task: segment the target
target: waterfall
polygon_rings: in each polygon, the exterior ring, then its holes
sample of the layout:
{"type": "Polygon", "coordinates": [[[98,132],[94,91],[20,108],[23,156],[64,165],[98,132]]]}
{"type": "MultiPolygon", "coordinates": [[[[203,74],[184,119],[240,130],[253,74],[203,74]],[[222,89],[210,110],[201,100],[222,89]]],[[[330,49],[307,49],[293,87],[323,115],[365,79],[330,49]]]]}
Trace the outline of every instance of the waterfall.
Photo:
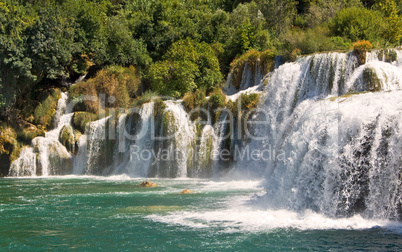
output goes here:
{"type": "MultiPolygon", "coordinates": [[[[153,122],[154,104],[152,101],[142,106],[139,112],[139,118],[133,123],[141,127],[136,130],[135,135],[129,137],[132,139],[125,139],[126,136],[121,132],[126,130],[126,123],[127,114],[120,117],[118,125],[119,134],[119,146],[123,144],[125,152],[117,151],[117,155],[122,154],[124,158],[116,160],[120,160],[114,173],[126,173],[134,177],[148,177],[150,167],[153,161],[153,153],[152,153],[154,146],[152,127],[153,122]],[[127,140],[127,144],[122,142],[127,140]]],[[[132,126],[131,121],[127,125],[130,129],[132,126]]]]}
{"type": "Polygon", "coordinates": [[[67,150],[59,141],[59,136],[61,131],[64,126],[70,126],[73,115],[70,111],[66,111],[68,97],[67,93],[61,93],[61,98],[59,99],[54,118],[55,129],[52,130],[46,133],[44,137],[37,137],[32,140],[32,147],[23,148],[19,157],[16,161],[13,162],[10,168],[10,175],[19,175],[23,174],[29,176],[41,175],[44,176],[70,174],[72,171],[72,155],[67,150]]]}
{"type": "Polygon", "coordinates": [[[78,150],[75,156],[59,140],[61,132],[67,127],[70,133],[73,114],[66,110],[67,94],[63,93],[58,105],[55,117],[55,129],[46,133],[46,137],[36,137],[31,146],[23,148],[20,156],[11,166],[10,176],[24,176],[74,174],[102,175],[127,174],[133,177],[210,177],[218,174],[224,177],[230,170],[240,174],[243,178],[247,175],[265,179],[266,195],[260,198],[270,208],[290,209],[301,211],[308,209],[334,217],[341,217],[359,214],[369,218],[402,219],[401,183],[402,179],[402,53],[398,50],[368,52],[366,64],[360,65],[354,53],[322,53],[298,58],[295,62],[283,64],[265,77],[257,71],[251,71],[248,66],[244,66],[241,86],[243,90],[227,97],[232,102],[244,93],[260,93],[260,102],[249,124],[242,124],[241,118],[236,118],[227,111],[223,111],[214,126],[209,122],[191,121],[180,101],[153,101],[123,112],[118,117],[114,114],[86,125],[85,133],[78,141],[78,150]],[[229,152],[229,158],[216,157],[225,152],[229,152]]]}
{"type": "Polygon", "coordinates": [[[111,139],[108,139],[107,129],[108,129],[107,125],[111,117],[109,116],[104,118],[97,121],[92,122],[87,125],[85,132],[85,138],[82,140],[87,143],[79,143],[80,149],[84,149],[78,152],[76,159],[80,161],[75,162],[75,165],[79,165],[81,167],[75,167],[74,170],[84,174],[91,175],[105,175],[104,169],[109,165],[112,158],[110,154],[113,154],[113,149],[114,143],[111,143],[111,139]]]}
{"type": "Polygon", "coordinates": [[[187,169],[189,164],[191,164],[193,155],[196,130],[188,115],[185,111],[182,105],[173,101],[165,101],[166,108],[162,116],[156,124],[155,132],[156,134],[154,152],[156,156],[155,159],[156,159],[152,165],[150,175],[158,177],[186,177],[188,172],[187,169]]]}
{"type": "Polygon", "coordinates": [[[35,153],[33,148],[31,147],[23,147],[21,151],[19,158],[12,163],[10,169],[10,176],[20,177],[21,176],[36,176],[36,153],[35,153]]]}
{"type": "Polygon", "coordinates": [[[265,120],[265,124],[254,126],[247,148],[259,151],[261,158],[240,160],[236,163],[237,169],[251,170],[255,173],[266,177],[265,185],[267,193],[263,199],[270,208],[302,210],[308,209],[336,217],[350,216],[356,214],[371,218],[402,219],[402,201],[401,188],[402,160],[401,156],[402,146],[401,116],[402,112],[402,78],[402,61],[386,63],[372,56],[365,65],[359,66],[353,54],[328,53],[304,57],[295,62],[283,65],[270,76],[260,108],[262,114],[256,120],[265,120]],[[366,91],[377,91],[370,94],[366,91]]]}

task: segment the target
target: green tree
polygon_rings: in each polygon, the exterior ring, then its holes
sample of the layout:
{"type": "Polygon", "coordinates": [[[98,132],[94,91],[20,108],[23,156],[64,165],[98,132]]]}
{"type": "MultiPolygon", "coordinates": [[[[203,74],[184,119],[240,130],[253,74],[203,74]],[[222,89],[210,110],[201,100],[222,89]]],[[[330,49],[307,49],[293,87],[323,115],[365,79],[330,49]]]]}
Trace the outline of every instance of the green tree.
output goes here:
{"type": "Polygon", "coordinates": [[[271,29],[278,35],[283,33],[287,31],[291,26],[296,16],[297,12],[297,1],[291,0],[256,0],[256,2],[268,24],[271,29]]]}
{"type": "Polygon", "coordinates": [[[377,9],[385,15],[387,22],[386,26],[382,34],[383,37],[388,41],[393,44],[400,41],[402,34],[402,19],[398,14],[398,10],[397,6],[395,2],[391,0],[380,0],[373,8],[377,9]]]}
{"type": "Polygon", "coordinates": [[[197,88],[202,88],[207,90],[211,90],[220,84],[222,77],[219,66],[219,62],[212,48],[206,42],[198,43],[188,40],[180,40],[174,43],[163,57],[164,61],[156,63],[150,67],[148,77],[150,80],[153,90],[165,95],[170,95],[176,97],[182,97],[185,93],[190,92],[197,88]]]}
{"type": "Polygon", "coordinates": [[[382,31],[384,31],[386,24],[384,21],[383,15],[378,11],[363,9],[365,8],[359,8],[354,7],[348,8],[342,10],[338,13],[336,15],[332,22],[333,33],[337,36],[342,36],[347,38],[353,41],[364,40],[368,40],[372,42],[378,42],[382,40],[381,35],[382,31]]]}

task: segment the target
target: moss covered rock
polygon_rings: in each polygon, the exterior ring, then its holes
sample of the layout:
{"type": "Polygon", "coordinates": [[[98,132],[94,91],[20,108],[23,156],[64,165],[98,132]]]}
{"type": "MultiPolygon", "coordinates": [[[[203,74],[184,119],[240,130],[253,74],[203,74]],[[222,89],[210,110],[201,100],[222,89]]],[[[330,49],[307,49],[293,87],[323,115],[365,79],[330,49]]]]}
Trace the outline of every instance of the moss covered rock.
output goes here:
{"type": "Polygon", "coordinates": [[[158,186],[154,183],[149,181],[144,181],[140,183],[139,186],[142,187],[154,187],[158,186]]]}
{"type": "Polygon", "coordinates": [[[51,126],[52,120],[57,108],[57,103],[61,96],[61,91],[58,89],[51,89],[50,91],[46,91],[42,92],[39,96],[39,101],[40,101],[39,105],[35,108],[33,115],[34,116],[34,120],[33,120],[36,125],[42,125],[44,129],[50,128],[48,127],[51,126]]]}
{"type": "Polygon", "coordinates": [[[397,61],[397,52],[395,50],[391,49],[387,49],[379,51],[378,56],[379,60],[384,60],[386,62],[390,63],[396,61],[397,61]]]}
{"type": "Polygon", "coordinates": [[[98,119],[98,116],[95,114],[88,112],[76,112],[74,113],[73,122],[73,126],[77,129],[82,132],[85,132],[85,128],[87,123],[94,121],[98,119]]]}
{"type": "Polygon", "coordinates": [[[73,130],[71,126],[69,125],[65,125],[61,130],[59,136],[59,141],[65,146],[68,151],[73,153],[75,149],[75,135],[73,130]]]}
{"type": "Polygon", "coordinates": [[[30,144],[31,141],[35,138],[39,136],[45,136],[45,132],[42,128],[38,128],[38,127],[28,122],[24,121],[18,121],[16,124],[16,128],[17,136],[19,140],[26,143],[26,144],[30,144]]]}
{"type": "Polygon", "coordinates": [[[240,89],[241,83],[243,78],[243,74],[246,66],[251,69],[252,73],[253,79],[256,72],[260,72],[263,77],[265,75],[274,69],[275,65],[275,52],[271,50],[267,50],[263,52],[260,52],[255,50],[251,50],[237,58],[230,64],[231,72],[233,76],[231,85],[233,85],[236,89],[240,89]]]}
{"type": "Polygon", "coordinates": [[[380,91],[382,87],[382,85],[381,81],[378,77],[374,69],[370,68],[365,68],[363,72],[363,80],[366,86],[368,91],[380,91]]]}

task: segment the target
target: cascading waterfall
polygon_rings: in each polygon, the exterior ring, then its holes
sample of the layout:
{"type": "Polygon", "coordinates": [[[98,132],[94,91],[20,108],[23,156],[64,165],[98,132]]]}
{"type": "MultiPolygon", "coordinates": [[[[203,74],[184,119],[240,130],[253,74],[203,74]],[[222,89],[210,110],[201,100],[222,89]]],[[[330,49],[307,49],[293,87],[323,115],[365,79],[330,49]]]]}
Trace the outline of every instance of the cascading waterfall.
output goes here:
{"type": "MultiPolygon", "coordinates": [[[[241,92],[262,92],[257,113],[249,130],[252,134],[245,137],[234,137],[245,129],[239,129],[237,123],[226,122],[230,117],[224,111],[215,125],[206,124],[201,126],[192,121],[179,101],[163,101],[164,107],[155,109],[155,102],[145,103],[140,109],[122,114],[117,118],[113,115],[88,124],[85,133],[78,141],[78,150],[74,156],[59,141],[60,132],[71,124],[72,113],[65,111],[66,94],[62,94],[56,114],[56,128],[42,137],[34,139],[31,147],[23,149],[19,158],[12,164],[10,176],[26,176],[64,174],[70,173],[79,174],[110,175],[124,173],[134,177],[206,177],[232,169],[241,173],[266,178],[265,185],[267,193],[262,199],[270,208],[293,209],[299,211],[310,209],[333,217],[348,216],[358,213],[370,218],[401,219],[402,141],[401,121],[402,53],[396,49],[393,58],[376,51],[367,54],[367,63],[360,66],[354,53],[327,53],[301,57],[296,62],[283,64],[261,81],[267,86],[259,85],[252,80],[262,80],[261,73],[251,78],[249,74],[243,72],[242,88],[253,87],[241,92]],[[212,159],[212,154],[224,150],[231,152],[231,160],[212,159]]],[[[232,100],[239,97],[239,93],[228,97],[232,100]]],[[[244,71],[249,71],[246,64],[244,71]]]]}
{"type": "Polygon", "coordinates": [[[236,164],[239,170],[250,166],[258,174],[265,174],[267,195],[263,198],[267,205],[272,208],[301,210],[310,209],[333,217],[350,216],[358,213],[370,218],[402,219],[401,183],[402,161],[400,154],[402,150],[402,108],[401,104],[402,62],[385,63],[372,56],[364,66],[358,66],[355,57],[351,54],[329,53],[300,58],[297,62],[283,65],[270,77],[260,109],[265,112],[265,119],[270,118],[265,125],[257,125],[253,130],[262,141],[251,138],[247,147],[251,150],[259,150],[262,154],[262,158],[255,160],[249,159],[240,161],[236,164]],[[377,93],[364,93],[368,91],[380,91],[377,93]]]}
{"type": "Polygon", "coordinates": [[[156,139],[154,150],[155,156],[156,156],[151,168],[150,175],[158,177],[187,177],[188,171],[188,165],[192,163],[193,159],[195,143],[194,145],[196,131],[194,123],[190,120],[189,116],[185,111],[182,105],[172,101],[165,101],[166,108],[159,123],[156,123],[156,139]]]}
{"type": "Polygon", "coordinates": [[[19,157],[15,162],[13,162],[10,168],[10,176],[34,176],[39,175],[46,176],[53,175],[70,174],[73,168],[72,161],[72,155],[67,150],[59,141],[59,135],[64,126],[70,127],[71,121],[74,114],[67,110],[67,103],[68,97],[67,93],[61,93],[61,97],[58,102],[57,108],[54,119],[55,128],[45,134],[45,137],[37,137],[32,140],[32,146],[23,148],[19,157]]]}
{"type": "Polygon", "coordinates": [[[153,156],[152,152],[154,145],[152,133],[152,128],[154,107],[154,103],[150,102],[143,105],[140,109],[136,124],[142,126],[136,130],[135,134],[130,134],[128,140],[126,134],[134,126],[133,118],[127,123],[127,114],[120,116],[117,128],[119,137],[118,144],[115,148],[115,159],[118,162],[114,164],[115,169],[113,173],[116,174],[126,173],[134,177],[147,177],[149,173],[149,169],[153,160],[153,156]]]}

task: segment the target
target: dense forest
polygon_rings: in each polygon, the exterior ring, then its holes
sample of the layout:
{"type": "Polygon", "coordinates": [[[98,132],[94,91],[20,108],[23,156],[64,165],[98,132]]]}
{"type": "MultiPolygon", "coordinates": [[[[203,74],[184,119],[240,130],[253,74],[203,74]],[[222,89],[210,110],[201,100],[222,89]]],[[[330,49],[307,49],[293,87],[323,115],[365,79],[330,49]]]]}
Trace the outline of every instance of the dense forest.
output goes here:
{"type": "MultiPolygon", "coordinates": [[[[1,124],[0,152],[13,160],[18,153],[13,154],[17,142],[25,144],[51,127],[53,115],[61,89],[67,92],[68,86],[86,73],[86,81],[69,88],[71,98],[85,94],[96,95],[102,92],[117,99],[108,101],[110,106],[128,107],[139,103],[152,95],[163,95],[182,99],[187,93],[202,96],[219,94],[225,78],[230,71],[242,65],[242,61],[255,56],[270,58],[281,54],[287,62],[293,60],[299,55],[325,51],[350,50],[357,40],[366,48],[384,48],[400,46],[402,31],[402,0],[350,0],[257,0],[253,1],[231,0],[14,0],[2,0],[0,4],[0,113],[1,124]]],[[[76,117],[78,126],[96,118],[97,106],[90,102],[85,102],[76,109],[92,113],[76,117]]]]}

